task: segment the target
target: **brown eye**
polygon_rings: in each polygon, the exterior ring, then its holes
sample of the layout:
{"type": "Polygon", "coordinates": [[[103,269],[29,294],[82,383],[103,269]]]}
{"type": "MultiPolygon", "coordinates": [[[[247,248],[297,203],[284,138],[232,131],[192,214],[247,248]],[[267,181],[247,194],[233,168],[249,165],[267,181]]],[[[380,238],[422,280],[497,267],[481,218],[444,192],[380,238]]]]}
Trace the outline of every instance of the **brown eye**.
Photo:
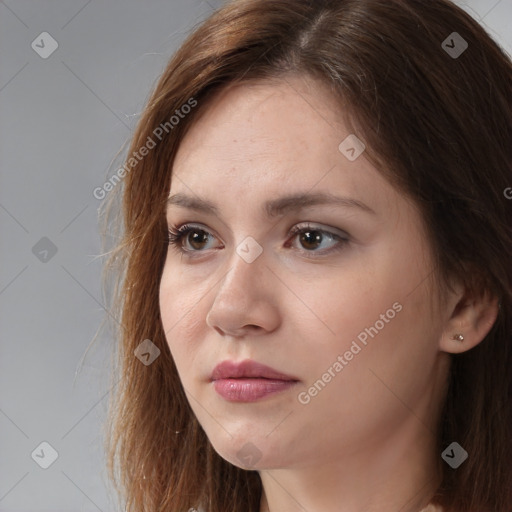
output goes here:
{"type": "Polygon", "coordinates": [[[292,238],[297,238],[300,244],[299,251],[301,247],[304,251],[304,252],[321,255],[342,248],[348,241],[348,239],[329,231],[312,226],[305,225],[307,226],[297,226],[291,231],[292,238]],[[330,242],[332,243],[326,247],[324,246],[330,242]]]}
{"type": "Polygon", "coordinates": [[[210,237],[213,238],[213,235],[207,231],[200,228],[188,225],[185,225],[178,228],[173,227],[169,229],[168,241],[169,245],[176,246],[179,251],[186,252],[202,252],[202,249],[208,248],[205,245],[210,237]]]}
{"type": "Polygon", "coordinates": [[[309,249],[316,249],[318,244],[322,242],[323,236],[320,231],[316,231],[310,230],[300,233],[300,241],[304,248],[309,249]]]}
{"type": "Polygon", "coordinates": [[[201,230],[192,230],[185,236],[185,240],[189,242],[192,247],[197,250],[202,249],[201,244],[205,244],[208,239],[208,233],[201,230]]]}
{"type": "MultiPolygon", "coordinates": [[[[203,229],[185,225],[177,229],[169,229],[169,244],[178,246],[182,248],[183,246],[183,241],[188,242],[192,247],[192,251],[203,249],[205,248],[200,245],[207,242],[210,235],[208,232],[203,229]]],[[[186,251],[191,249],[183,249],[186,251]]]]}
{"type": "MultiPolygon", "coordinates": [[[[305,225],[307,226],[297,226],[292,229],[290,234],[292,239],[298,239],[300,245],[287,243],[286,247],[292,245],[300,251],[314,257],[327,255],[332,252],[342,249],[349,242],[348,235],[343,236],[317,227],[305,225]],[[326,244],[330,244],[326,247],[321,246],[326,244]]],[[[177,251],[186,254],[205,252],[205,250],[213,248],[212,246],[208,247],[209,239],[216,238],[208,231],[199,227],[186,224],[180,227],[175,227],[169,228],[168,241],[169,245],[176,248],[177,251]]]]}

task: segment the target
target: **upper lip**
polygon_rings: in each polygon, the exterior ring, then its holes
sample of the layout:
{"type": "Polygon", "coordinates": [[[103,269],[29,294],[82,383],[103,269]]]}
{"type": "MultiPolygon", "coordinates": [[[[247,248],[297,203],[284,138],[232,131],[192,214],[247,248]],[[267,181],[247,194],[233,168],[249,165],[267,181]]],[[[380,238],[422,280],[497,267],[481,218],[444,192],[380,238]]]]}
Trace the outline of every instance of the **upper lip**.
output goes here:
{"type": "Polygon", "coordinates": [[[241,362],[236,362],[228,360],[219,363],[214,369],[211,376],[212,381],[221,379],[234,378],[262,378],[289,381],[298,381],[295,377],[285,374],[263,364],[248,359],[241,362]]]}

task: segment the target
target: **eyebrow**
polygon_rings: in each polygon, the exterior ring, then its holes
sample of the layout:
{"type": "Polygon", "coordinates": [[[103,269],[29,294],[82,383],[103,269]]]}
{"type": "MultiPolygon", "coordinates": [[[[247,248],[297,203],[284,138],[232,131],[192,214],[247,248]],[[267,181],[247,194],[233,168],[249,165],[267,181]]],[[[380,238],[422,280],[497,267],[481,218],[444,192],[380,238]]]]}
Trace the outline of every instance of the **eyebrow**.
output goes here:
{"type": "MultiPolygon", "coordinates": [[[[328,193],[319,192],[317,193],[302,193],[284,196],[279,198],[266,201],[263,206],[263,212],[270,218],[281,216],[291,212],[296,212],[311,206],[326,205],[333,205],[360,209],[364,212],[372,214],[376,214],[374,210],[362,202],[352,198],[336,196],[328,193]]],[[[220,217],[220,211],[214,204],[204,199],[196,197],[188,196],[182,193],[178,193],[169,197],[167,201],[167,207],[173,205],[198,211],[207,214],[215,215],[220,217]]]]}

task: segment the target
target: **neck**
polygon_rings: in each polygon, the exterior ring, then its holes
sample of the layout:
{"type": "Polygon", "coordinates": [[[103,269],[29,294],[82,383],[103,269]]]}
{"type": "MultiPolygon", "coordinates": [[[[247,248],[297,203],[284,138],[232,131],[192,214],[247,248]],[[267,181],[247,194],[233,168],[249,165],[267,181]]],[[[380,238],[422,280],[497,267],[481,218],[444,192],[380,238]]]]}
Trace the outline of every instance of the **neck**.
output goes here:
{"type": "Polygon", "coordinates": [[[367,444],[362,451],[355,452],[351,455],[327,457],[311,466],[295,468],[272,469],[260,471],[263,487],[260,512],[398,512],[420,512],[426,507],[440,484],[440,467],[435,438],[431,432],[423,428],[421,435],[413,428],[409,435],[403,430],[387,443],[374,446],[367,444]]]}

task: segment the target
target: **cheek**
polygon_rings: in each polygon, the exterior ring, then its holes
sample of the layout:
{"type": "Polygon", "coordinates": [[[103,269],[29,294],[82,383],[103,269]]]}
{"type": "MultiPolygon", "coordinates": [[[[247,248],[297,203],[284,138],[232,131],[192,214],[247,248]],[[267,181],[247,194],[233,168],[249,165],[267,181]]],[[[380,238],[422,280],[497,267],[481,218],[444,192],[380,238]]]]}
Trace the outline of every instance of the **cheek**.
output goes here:
{"type": "Polygon", "coordinates": [[[401,357],[402,363],[413,343],[421,350],[421,340],[416,340],[420,332],[427,332],[432,321],[427,307],[429,299],[426,277],[431,272],[418,243],[413,244],[405,243],[405,237],[393,236],[391,242],[380,244],[372,250],[362,251],[341,268],[333,269],[329,279],[323,278],[318,286],[310,285],[302,295],[303,301],[310,309],[304,309],[305,316],[289,311],[297,320],[298,331],[305,334],[302,356],[316,374],[325,371],[326,361],[334,362],[337,356],[351,349],[354,340],[361,346],[361,352],[353,359],[361,362],[385,361],[401,357]],[[322,345],[322,351],[311,351],[306,355],[307,339],[317,348],[322,345]]]}
{"type": "Polygon", "coordinates": [[[324,278],[322,284],[311,288],[304,300],[316,317],[316,332],[329,342],[336,341],[340,349],[345,342],[350,340],[366,327],[374,324],[379,319],[379,315],[389,309],[397,299],[395,291],[394,272],[386,266],[383,260],[372,262],[369,257],[361,257],[352,261],[350,265],[334,270],[328,279],[324,278]]]}
{"type": "Polygon", "coordinates": [[[176,294],[172,290],[176,291],[175,283],[172,282],[171,275],[167,265],[166,265],[162,274],[159,289],[159,308],[165,335],[168,341],[173,329],[173,325],[177,322],[176,313],[176,294]]]}
{"type": "Polygon", "coordinates": [[[190,365],[196,351],[195,340],[199,340],[198,331],[200,324],[198,312],[199,305],[194,295],[183,286],[179,276],[166,264],[161,280],[159,290],[159,306],[165,337],[171,353],[179,371],[185,365],[190,365]]]}

